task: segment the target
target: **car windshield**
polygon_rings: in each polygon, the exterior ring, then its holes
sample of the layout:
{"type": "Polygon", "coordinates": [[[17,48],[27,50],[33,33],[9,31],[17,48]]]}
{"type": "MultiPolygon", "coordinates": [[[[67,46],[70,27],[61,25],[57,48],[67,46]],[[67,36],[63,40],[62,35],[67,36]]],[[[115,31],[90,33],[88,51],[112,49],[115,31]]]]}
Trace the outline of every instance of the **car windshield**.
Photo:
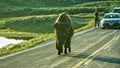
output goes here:
{"type": "Polygon", "coordinates": [[[120,18],[120,15],[116,14],[107,14],[109,15],[105,15],[104,18],[120,18]]]}
{"type": "Polygon", "coordinates": [[[120,9],[114,9],[113,13],[120,13],[120,9]]]}

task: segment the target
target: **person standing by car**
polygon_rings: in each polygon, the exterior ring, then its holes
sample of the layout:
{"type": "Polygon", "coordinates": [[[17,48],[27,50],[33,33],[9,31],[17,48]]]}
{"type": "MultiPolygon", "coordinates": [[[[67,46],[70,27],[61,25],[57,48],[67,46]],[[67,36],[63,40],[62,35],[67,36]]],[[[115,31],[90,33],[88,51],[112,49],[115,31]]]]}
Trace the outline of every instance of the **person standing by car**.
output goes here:
{"type": "Polygon", "coordinates": [[[95,27],[97,27],[98,26],[99,28],[99,13],[97,9],[96,9],[94,13],[95,19],[95,27]]]}

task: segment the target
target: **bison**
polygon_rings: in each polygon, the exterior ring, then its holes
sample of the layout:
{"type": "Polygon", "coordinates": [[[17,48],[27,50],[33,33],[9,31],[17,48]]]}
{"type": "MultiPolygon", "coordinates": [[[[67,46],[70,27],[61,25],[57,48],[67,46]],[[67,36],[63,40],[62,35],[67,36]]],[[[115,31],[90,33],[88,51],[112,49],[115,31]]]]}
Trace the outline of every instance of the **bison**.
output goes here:
{"type": "Polygon", "coordinates": [[[66,13],[65,12],[60,14],[59,15],[54,24],[54,32],[56,40],[56,48],[58,51],[58,55],[62,55],[60,54],[63,53],[63,47],[64,49],[64,53],[67,54],[67,50],[68,48],[70,53],[71,52],[71,48],[70,43],[71,45],[71,39],[74,33],[74,30],[72,25],[70,16],[66,13]]]}

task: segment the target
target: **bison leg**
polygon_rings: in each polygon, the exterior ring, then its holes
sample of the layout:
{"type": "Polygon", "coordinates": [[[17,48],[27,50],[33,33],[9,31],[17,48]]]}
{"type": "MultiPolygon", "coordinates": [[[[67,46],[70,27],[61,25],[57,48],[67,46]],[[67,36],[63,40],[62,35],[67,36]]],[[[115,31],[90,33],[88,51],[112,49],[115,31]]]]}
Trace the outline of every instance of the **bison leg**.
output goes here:
{"type": "Polygon", "coordinates": [[[59,41],[56,46],[57,46],[58,54],[59,56],[62,52],[63,54],[63,44],[64,42],[63,41],[59,41]]]}
{"type": "Polygon", "coordinates": [[[60,48],[60,53],[63,53],[63,42],[61,42],[59,46],[60,47],[59,50],[60,48]]]}
{"type": "Polygon", "coordinates": [[[62,45],[60,45],[58,51],[58,55],[62,55],[60,54],[64,52],[63,51],[62,45]]]}
{"type": "Polygon", "coordinates": [[[67,54],[67,48],[65,48],[64,53],[67,54]]]}
{"type": "Polygon", "coordinates": [[[61,49],[61,53],[63,53],[63,49],[61,49]]]}
{"type": "Polygon", "coordinates": [[[59,44],[57,40],[56,43],[56,49],[59,50],[59,44]]]}
{"type": "Polygon", "coordinates": [[[58,50],[58,55],[61,55],[61,53],[59,49],[58,50]]]}
{"type": "Polygon", "coordinates": [[[66,51],[68,47],[69,51],[70,53],[71,51],[71,45],[70,47],[71,43],[71,38],[67,38],[65,44],[66,51]]]}
{"type": "Polygon", "coordinates": [[[71,47],[69,47],[69,52],[71,52],[71,47]]]}
{"type": "Polygon", "coordinates": [[[62,54],[61,53],[60,49],[60,45],[58,41],[56,41],[56,48],[58,51],[58,55],[62,54]]]}

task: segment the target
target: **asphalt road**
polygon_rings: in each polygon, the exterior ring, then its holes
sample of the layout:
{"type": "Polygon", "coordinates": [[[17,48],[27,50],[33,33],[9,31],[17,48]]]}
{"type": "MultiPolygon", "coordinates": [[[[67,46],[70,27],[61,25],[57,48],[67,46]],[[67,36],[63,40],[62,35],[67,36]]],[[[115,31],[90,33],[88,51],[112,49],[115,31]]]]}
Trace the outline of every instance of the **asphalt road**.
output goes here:
{"type": "Polygon", "coordinates": [[[20,52],[19,52],[5,56],[0,57],[0,68],[120,68],[120,29],[105,29],[95,28],[97,29],[93,29],[81,32],[74,34],[74,35],[72,39],[72,45],[71,43],[72,48],[72,52],[68,54],[67,55],[63,54],[59,56],[58,54],[57,56],[57,51],[55,47],[55,42],[54,40],[50,40],[41,44],[40,44],[33,48],[20,52]]]}

